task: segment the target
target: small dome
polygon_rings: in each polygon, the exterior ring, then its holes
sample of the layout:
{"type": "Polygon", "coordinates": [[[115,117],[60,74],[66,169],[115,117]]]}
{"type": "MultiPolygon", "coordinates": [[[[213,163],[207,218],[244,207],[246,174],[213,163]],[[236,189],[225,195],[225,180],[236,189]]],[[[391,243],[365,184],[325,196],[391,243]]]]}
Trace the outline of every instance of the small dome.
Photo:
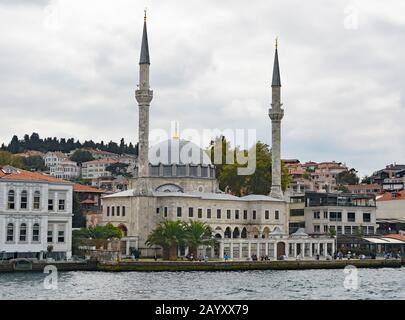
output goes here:
{"type": "Polygon", "coordinates": [[[163,165],[182,164],[188,164],[201,165],[206,166],[211,165],[211,162],[207,152],[192,142],[186,140],[174,139],[163,141],[153,146],[149,150],[149,161],[152,165],[165,164],[163,165]]]}

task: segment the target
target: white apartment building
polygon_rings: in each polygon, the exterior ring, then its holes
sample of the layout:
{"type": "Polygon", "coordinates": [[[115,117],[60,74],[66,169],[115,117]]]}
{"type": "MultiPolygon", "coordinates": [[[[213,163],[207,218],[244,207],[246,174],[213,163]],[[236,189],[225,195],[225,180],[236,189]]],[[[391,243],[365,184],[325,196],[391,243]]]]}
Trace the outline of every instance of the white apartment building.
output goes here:
{"type": "Polygon", "coordinates": [[[0,168],[0,250],[3,259],[23,257],[43,259],[45,253],[49,250],[48,256],[58,260],[71,258],[72,226],[72,206],[73,184],[47,175],[17,169],[5,171],[0,168]]]}
{"type": "Polygon", "coordinates": [[[80,168],[76,162],[68,160],[65,160],[56,165],[50,167],[50,175],[57,178],[68,180],[74,179],[80,177],[80,168]]]}
{"type": "Polygon", "coordinates": [[[47,152],[43,158],[46,166],[49,168],[59,165],[62,162],[68,160],[68,156],[63,153],[58,151],[54,152],[47,152]]]}
{"type": "Polygon", "coordinates": [[[85,179],[96,179],[101,177],[105,177],[111,175],[110,171],[106,171],[106,168],[112,164],[117,163],[118,161],[114,159],[99,159],[97,160],[89,161],[82,164],[82,178],[85,179]]]}
{"type": "Polygon", "coordinates": [[[344,194],[324,193],[307,192],[305,195],[305,207],[304,211],[305,221],[305,231],[309,234],[327,234],[331,229],[335,229],[337,235],[350,235],[355,234],[360,226],[365,235],[375,234],[378,226],[376,222],[376,204],[375,197],[371,195],[344,194]]]}

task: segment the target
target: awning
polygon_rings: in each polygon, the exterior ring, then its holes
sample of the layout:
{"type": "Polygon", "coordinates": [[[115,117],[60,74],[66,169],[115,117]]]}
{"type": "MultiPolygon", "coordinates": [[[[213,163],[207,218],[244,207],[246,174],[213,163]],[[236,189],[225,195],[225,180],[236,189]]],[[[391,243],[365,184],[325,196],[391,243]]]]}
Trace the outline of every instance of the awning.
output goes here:
{"type": "Polygon", "coordinates": [[[403,241],[395,239],[382,237],[383,238],[376,238],[369,237],[365,238],[362,238],[365,240],[372,243],[379,244],[405,244],[405,241],[403,241]]]}

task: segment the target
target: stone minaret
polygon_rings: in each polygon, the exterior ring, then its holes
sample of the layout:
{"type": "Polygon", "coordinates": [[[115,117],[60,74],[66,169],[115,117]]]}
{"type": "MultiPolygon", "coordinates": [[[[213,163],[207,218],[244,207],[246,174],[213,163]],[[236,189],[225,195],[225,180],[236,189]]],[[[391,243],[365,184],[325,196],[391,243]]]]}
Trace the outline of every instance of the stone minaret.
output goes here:
{"type": "Polygon", "coordinates": [[[149,81],[149,71],[150,63],[146,21],[146,11],[145,11],[143,31],[141,51],[139,65],[139,81],[138,90],[135,91],[135,96],[139,106],[139,124],[138,128],[139,132],[138,165],[138,177],[143,178],[149,176],[149,162],[148,158],[149,144],[149,109],[150,103],[153,97],[153,92],[150,88],[149,81]]]}
{"type": "Polygon", "coordinates": [[[281,187],[281,157],[280,153],[281,139],[281,121],[284,115],[284,111],[281,107],[281,85],[279,65],[278,57],[277,40],[276,41],[276,45],[274,63],[273,69],[272,86],[272,100],[271,107],[269,110],[269,116],[271,120],[272,124],[272,184],[271,189],[270,196],[279,199],[283,199],[283,195],[281,187]]]}

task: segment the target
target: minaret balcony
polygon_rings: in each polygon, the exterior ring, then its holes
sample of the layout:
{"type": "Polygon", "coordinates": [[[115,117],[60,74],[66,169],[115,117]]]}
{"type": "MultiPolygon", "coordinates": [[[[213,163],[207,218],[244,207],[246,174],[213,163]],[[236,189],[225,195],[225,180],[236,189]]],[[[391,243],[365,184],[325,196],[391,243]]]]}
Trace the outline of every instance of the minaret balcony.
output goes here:
{"type": "Polygon", "coordinates": [[[269,109],[269,116],[272,121],[281,121],[284,115],[284,111],[283,109],[277,110],[276,111],[273,107],[272,109],[269,109]]]}
{"type": "Polygon", "coordinates": [[[153,91],[151,90],[136,90],[135,92],[135,96],[138,103],[141,104],[148,104],[152,101],[153,97],[153,91]]]}

